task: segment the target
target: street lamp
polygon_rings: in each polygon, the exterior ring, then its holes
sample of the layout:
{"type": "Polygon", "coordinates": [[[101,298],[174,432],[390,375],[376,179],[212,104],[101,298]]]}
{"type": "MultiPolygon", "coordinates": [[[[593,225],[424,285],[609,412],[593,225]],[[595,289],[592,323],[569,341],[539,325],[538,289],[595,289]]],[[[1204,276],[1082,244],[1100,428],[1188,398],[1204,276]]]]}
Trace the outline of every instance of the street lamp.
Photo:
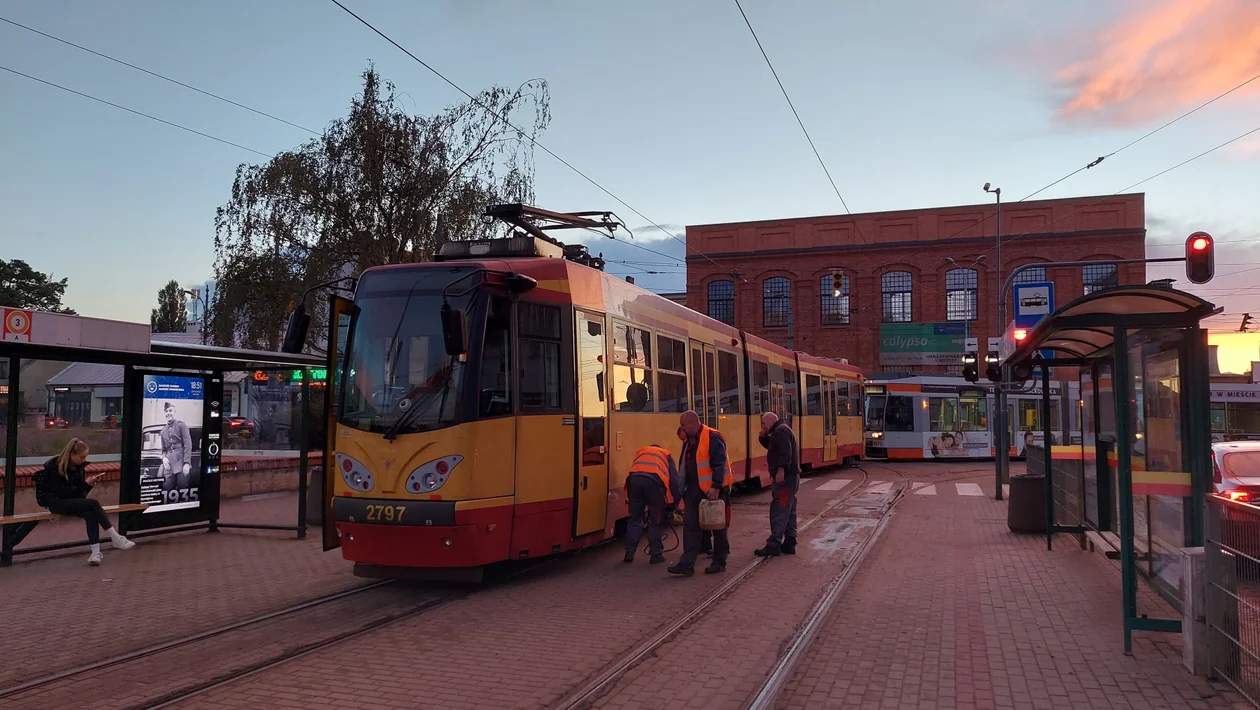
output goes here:
{"type": "MultiPolygon", "coordinates": [[[[995,402],[997,410],[994,414],[996,454],[996,481],[995,500],[1003,500],[1002,484],[1007,478],[1009,467],[1009,443],[1007,439],[1006,410],[1006,399],[1003,385],[1007,379],[1004,366],[1001,381],[995,386],[995,402]]],[[[1001,187],[993,187],[987,181],[983,186],[984,192],[994,194],[996,201],[995,251],[995,275],[997,306],[997,316],[996,333],[999,338],[1004,331],[1006,318],[1002,276],[1000,218],[1001,220],[1001,187]]]]}
{"type": "Polygon", "coordinates": [[[205,301],[201,298],[200,289],[181,289],[182,294],[190,296],[196,302],[201,303],[200,315],[201,313],[200,321],[201,320],[200,326],[203,346],[206,342],[206,331],[207,305],[205,301]]]}

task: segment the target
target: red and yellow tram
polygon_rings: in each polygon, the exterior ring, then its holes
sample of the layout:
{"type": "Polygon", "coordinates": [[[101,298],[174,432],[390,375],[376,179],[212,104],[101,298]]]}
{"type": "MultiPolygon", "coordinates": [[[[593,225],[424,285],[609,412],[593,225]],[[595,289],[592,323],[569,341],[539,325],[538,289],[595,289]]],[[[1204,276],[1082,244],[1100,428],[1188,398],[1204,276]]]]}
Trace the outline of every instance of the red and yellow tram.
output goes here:
{"type": "Polygon", "coordinates": [[[835,465],[861,456],[860,371],[845,363],[787,350],[566,257],[562,246],[544,237],[527,235],[492,240],[448,242],[436,262],[376,267],[360,275],[353,300],[335,299],[330,324],[332,391],[330,399],[324,549],[338,547],[361,576],[414,576],[418,570],[464,570],[473,579],[490,563],[552,555],[612,538],[628,514],[623,487],[635,450],[651,443],[679,453],[678,414],[690,408],[726,436],[730,462],[738,485],[768,485],[765,450],[758,443],[760,413],[773,410],[796,428],[805,469],[835,465]]]}

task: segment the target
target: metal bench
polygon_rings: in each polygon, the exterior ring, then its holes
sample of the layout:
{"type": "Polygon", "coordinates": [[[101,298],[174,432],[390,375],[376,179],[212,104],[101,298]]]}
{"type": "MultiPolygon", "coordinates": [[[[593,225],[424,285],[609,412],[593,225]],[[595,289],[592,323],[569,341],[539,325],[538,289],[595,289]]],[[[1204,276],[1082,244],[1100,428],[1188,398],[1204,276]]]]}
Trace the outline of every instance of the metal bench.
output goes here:
{"type": "MultiPolygon", "coordinates": [[[[58,515],[47,511],[43,511],[35,513],[27,513],[8,516],[0,516],[0,524],[5,531],[5,549],[11,549],[19,544],[40,522],[49,521],[55,521],[63,517],[78,517],[58,515]]],[[[142,511],[148,508],[148,504],[122,504],[101,506],[107,514],[137,511],[142,511]]]]}

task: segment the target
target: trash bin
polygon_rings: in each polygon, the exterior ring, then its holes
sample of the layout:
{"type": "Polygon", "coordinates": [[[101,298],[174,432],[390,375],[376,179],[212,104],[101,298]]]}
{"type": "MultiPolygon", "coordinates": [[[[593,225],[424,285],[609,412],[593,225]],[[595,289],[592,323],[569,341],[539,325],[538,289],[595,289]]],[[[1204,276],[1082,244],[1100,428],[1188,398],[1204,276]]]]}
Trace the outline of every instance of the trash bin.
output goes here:
{"type": "Polygon", "coordinates": [[[307,493],[307,506],[306,511],[307,525],[321,527],[322,523],[324,480],[323,466],[315,466],[310,469],[307,493]]]}
{"type": "Polygon", "coordinates": [[[1046,533],[1046,477],[1040,474],[1011,475],[1008,508],[1008,527],[1013,533],[1046,533]]]}

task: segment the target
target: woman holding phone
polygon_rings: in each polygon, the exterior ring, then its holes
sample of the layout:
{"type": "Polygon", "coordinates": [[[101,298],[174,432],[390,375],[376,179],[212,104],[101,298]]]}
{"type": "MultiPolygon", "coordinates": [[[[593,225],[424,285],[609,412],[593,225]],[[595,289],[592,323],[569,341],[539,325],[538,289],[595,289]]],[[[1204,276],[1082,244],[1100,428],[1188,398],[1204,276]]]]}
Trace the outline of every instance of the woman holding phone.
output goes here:
{"type": "Polygon", "coordinates": [[[102,557],[99,541],[99,529],[104,529],[110,537],[114,548],[125,550],[132,548],[136,544],[117,532],[98,501],[87,497],[94,484],[103,474],[85,476],[89,448],[86,443],[73,437],[57,456],[49,460],[35,476],[36,499],[39,504],[55,515],[72,515],[84,519],[91,548],[88,564],[96,566],[101,563],[102,557]]]}

